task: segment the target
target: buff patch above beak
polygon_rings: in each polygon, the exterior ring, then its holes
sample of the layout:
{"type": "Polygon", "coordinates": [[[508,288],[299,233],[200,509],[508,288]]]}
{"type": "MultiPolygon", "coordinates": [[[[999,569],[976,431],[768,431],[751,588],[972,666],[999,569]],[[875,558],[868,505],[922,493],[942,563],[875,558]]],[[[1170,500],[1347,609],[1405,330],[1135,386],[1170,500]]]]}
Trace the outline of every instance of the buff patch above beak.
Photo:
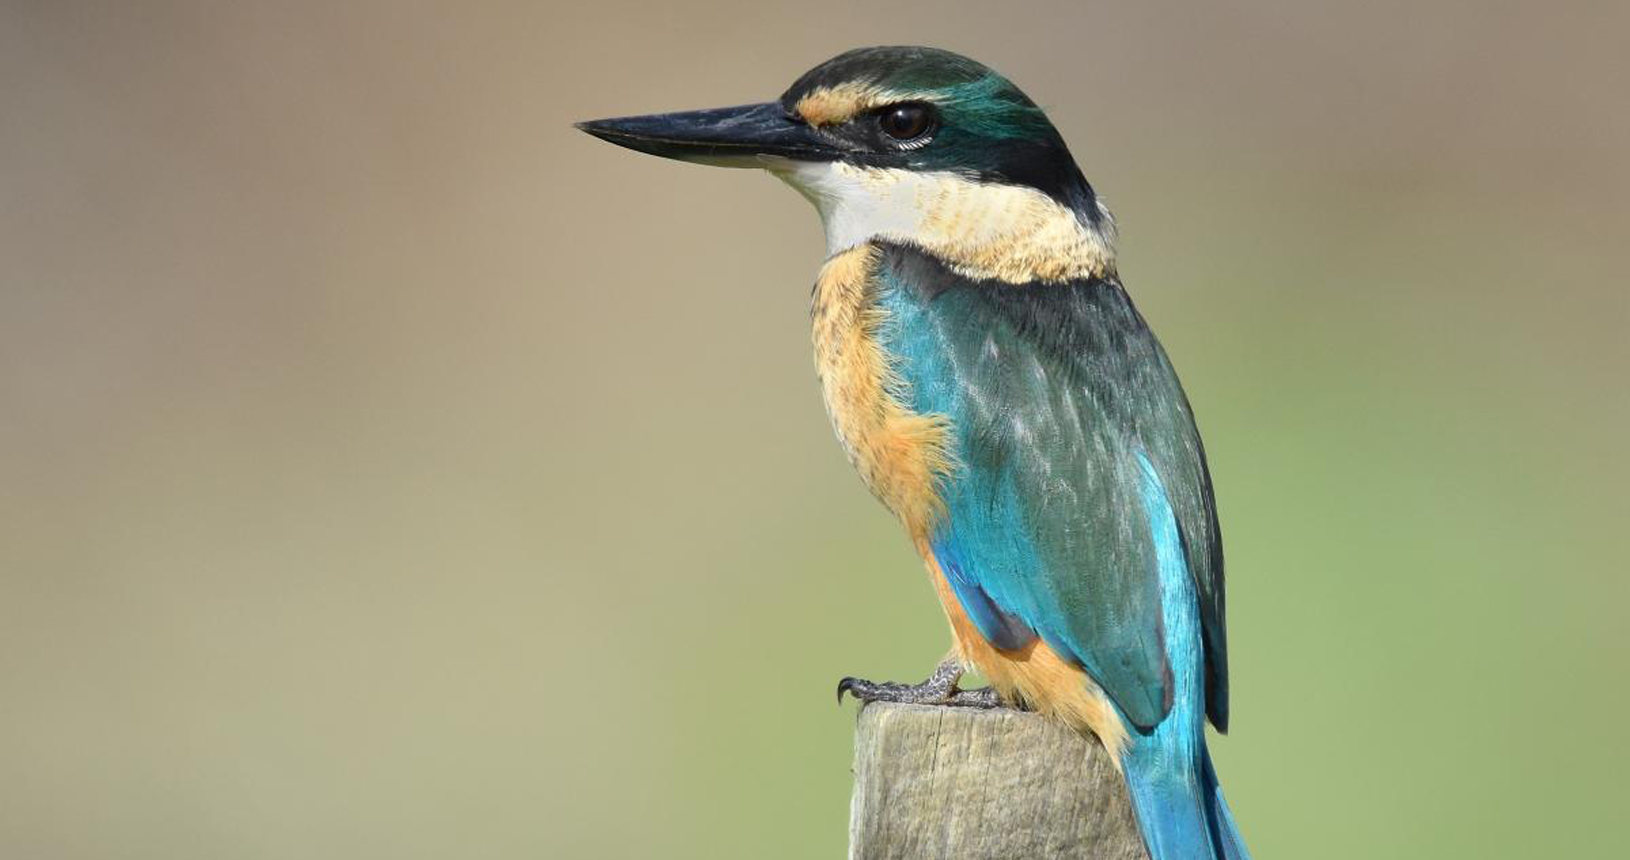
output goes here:
{"type": "Polygon", "coordinates": [[[802,96],[794,107],[794,112],[808,124],[817,127],[842,124],[867,110],[898,100],[882,89],[870,84],[859,82],[853,82],[830,87],[820,87],[802,96]]]}

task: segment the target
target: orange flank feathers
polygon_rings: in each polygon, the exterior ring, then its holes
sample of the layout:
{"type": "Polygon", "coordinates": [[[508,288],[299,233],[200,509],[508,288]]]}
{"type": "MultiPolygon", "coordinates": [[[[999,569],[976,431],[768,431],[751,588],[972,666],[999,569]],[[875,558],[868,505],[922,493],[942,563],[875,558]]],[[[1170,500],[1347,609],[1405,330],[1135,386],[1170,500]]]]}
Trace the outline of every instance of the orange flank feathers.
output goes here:
{"type": "Polygon", "coordinates": [[[948,424],[943,416],[914,414],[903,405],[896,394],[902,385],[876,338],[885,312],[871,301],[871,281],[877,252],[867,243],[829,258],[821,271],[814,290],[812,314],[815,359],[828,413],[849,458],[873,493],[900,519],[914,540],[924,540],[944,510],[937,483],[954,468],[954,461],[948,447],[948,424]]]}
{"type": "Polygon", "coordinates": [[[1081,668],[1061,656],[1039,638],[1017,650],[998,650],[987,641],[964,611],[926,542],[918,541],[916,546],[927,562],[932,580],[949,621],[958,655],[965,665],[977,670],[1009,701],[1022,701],[1039,712],[1096,734],[1118,768],[1128,740],[1127,729],[1105,694],[1081,668]]]}

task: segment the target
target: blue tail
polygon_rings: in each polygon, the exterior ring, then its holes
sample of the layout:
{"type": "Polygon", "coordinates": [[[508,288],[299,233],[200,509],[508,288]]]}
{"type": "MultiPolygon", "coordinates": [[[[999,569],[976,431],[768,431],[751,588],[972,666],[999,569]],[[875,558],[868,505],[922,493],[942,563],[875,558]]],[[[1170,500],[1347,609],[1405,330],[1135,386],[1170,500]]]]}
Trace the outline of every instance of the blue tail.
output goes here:
{"type": "Polygon", "coordinates": [[[1140,455],[1143,472],[1143,499],[1155,546],[1172,690],[1172,709],[1150,735],[1134,735],[1121,759],[1137,819],[1152,860],[1250,860],[1219,786],[1204,738],[1202,643],[1195,588],[1186,563],[1174,516],[1153,466],[1140,455]]]}
{"type": "Polygon", "coordinates": [[[1133,739],[1133,746],[1124,759],[1124,768],[1138,822],[1152,860],[1249,860],[1250,856],[1238,831],[1213,769],[1209,754],[1201,738],[1198,760],[1178,761],[1159,753],[1171,750],[1140,750],[1138,746],[1155,741],[1152,736],[1133,739]]]}

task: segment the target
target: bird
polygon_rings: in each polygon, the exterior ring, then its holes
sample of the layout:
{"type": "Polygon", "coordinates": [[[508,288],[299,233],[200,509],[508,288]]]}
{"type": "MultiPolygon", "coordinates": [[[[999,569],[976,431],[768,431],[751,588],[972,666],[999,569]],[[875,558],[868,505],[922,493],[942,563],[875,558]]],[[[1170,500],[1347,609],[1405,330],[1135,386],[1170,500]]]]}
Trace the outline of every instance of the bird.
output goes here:
{"type": "Polygon", "coordinates": [[[1123,287],[1116,264],[1116,224],[1044,110],[1001,74],[963,55],[924,46],[882,46],[849,50],[807,71],[774,102],[577,122],[581,131],[628,149],[687,162],[764,169],[812,202],[823,224],[828,254],[812,287],[811,326],[817,376],[835,434],[867,487],[898,520],[926,565],[951,629],[954,648],[922,684],[840,681],[837,698],[1034,710],[1096,736],[1124,776],[1145,846],[1153,860],[1246,860],[1248,853],[1220,787],[1206,741],[1205,722],[1226,733],[1229,711],[1223,556],[1212,480],[1192,409],[1167,354],[1123,287]],[[983,674],[991,686],[965,691],[957,683],[969,668],[983,674]]]}

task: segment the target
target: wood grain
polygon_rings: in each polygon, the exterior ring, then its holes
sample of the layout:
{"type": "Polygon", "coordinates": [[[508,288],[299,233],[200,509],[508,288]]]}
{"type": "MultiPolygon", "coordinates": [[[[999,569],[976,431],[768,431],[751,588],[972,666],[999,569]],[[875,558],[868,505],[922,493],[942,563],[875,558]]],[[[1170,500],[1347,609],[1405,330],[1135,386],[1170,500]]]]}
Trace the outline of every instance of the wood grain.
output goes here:
{"type": "Polygon", "coordinates": [[[1143,860],[1147,858],[1121,777],[1098,742],[1039,715],[1014,711],[873,703],[860,710],[856,738],[849,856],[858,860],[1041,858],[1101,858],[1105,860],[1143,860]]]}

